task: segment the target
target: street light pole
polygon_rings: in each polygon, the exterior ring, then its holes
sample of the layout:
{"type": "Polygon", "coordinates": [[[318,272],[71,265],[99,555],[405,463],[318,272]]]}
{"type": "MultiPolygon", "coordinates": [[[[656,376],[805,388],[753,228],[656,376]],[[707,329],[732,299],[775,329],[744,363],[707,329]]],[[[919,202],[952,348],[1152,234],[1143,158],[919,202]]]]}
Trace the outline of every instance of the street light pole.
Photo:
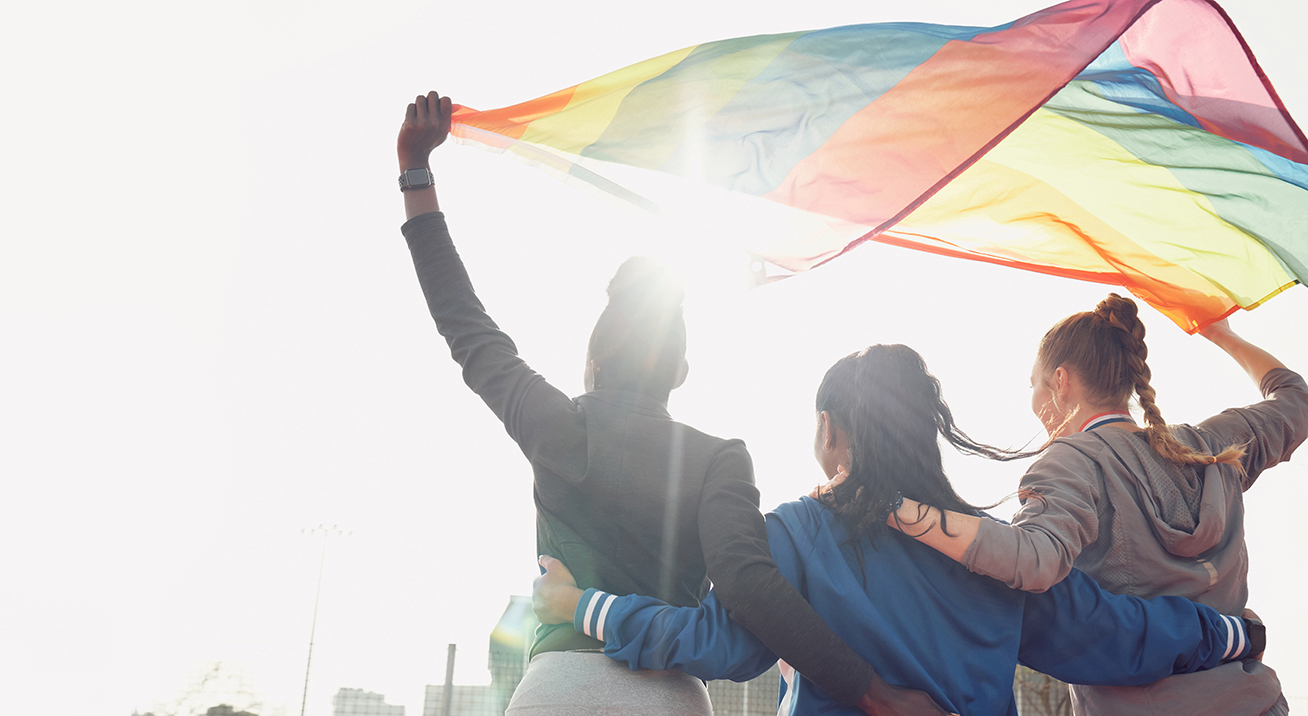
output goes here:
{"type": "Polygon", "coordinates": [[[306,663],[306,673],[302,699],[301,716],[304,716],[307,703],[307,695],[316,628],[316,622],[319,606],[327,543],[327,537],[332,536],[347,536],[353,533],[339,530],[335,524],[330,527],[321,524],[314,528],[300,530],[304,534],[322,533],[323,541],[320,559],[320,566],[315,594],[315,601],[308,652],[308,657],[306,663]]]}

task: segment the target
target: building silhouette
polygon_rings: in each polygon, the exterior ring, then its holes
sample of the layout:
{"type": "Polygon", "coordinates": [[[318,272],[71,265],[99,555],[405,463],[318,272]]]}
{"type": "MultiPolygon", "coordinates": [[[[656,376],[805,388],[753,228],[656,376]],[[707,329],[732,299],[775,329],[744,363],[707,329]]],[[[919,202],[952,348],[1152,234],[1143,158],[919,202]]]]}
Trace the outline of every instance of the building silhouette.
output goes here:
{"type": "Polygon", "coordinates": [[[404,705],[393,705],[385,703],[385,695],[356,688],[340,688],[333,698],[333,716],[404,716],[405,709],[404,705]]]}
{"type": "MultiPolygon", "coordinates": [[[[461,714],[476,716],[483,714],[503,714],[515,689],[525,673],[536,627],[540,624],[533,614],[530,597],[510,596],[507,606],[490,634],[489,643],[488,666],[491,676],[491,684],[486,686],[453,686],[450,715],[461,714]]],[[[445,689],[444,685],[427,685],[424,701],[423,716],[443,716],[445,689]]]]}

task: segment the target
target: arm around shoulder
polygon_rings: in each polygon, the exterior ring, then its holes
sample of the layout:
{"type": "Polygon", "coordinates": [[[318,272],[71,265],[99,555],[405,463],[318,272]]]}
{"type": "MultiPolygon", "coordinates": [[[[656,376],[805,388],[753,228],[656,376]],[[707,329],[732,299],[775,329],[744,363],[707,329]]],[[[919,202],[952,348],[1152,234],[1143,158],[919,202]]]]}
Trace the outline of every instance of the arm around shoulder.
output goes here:
{"type": "Polygon", "coordinates": [[[777,658],[749,631],[731,621],[713,592],[698,607],[673,607],[653,598],[638,595],[616,596],[589,588],[583,594],[575,609],[574,630],[605,642],[605,654],[612,659],[627,663],[632,669],[679,670],[705,680],[722,679],[745,682],[767,671],[777,658]]]}
{"type": "Polygon", "coordinates": [[[842,703],[854,705],[875,681],[875,670],[829,628],[779,568],[769,545],[769,533],[759,509],[759,494],[753,483],[752,466],[743,443],[732,441],[716,458],[703,488],[699,516],[700,536],[710,579],[720,600],[732,618],[757,636],[769,649],[842,703]]]}
{"type": "Polygon", "coordinates": [[[1037,459],[1022,478],[1021,488],[1027,494],[1011,525],[992,519],[979,519],[975,538],[960,562],[970,571],[997,579],[1012,588],[1030,592],[1044,592],[1066,577],[1082,550],[1098,538],[1099,514],[1103,479],[1095,461],[1071,445],[1058,442],[1037,459]]]}
{"type": "Polygon", "coordinates": [[[1019,661],[1029,667],[1071,683],[1095,685],[1143,685],[1173,674],[1198,671],[1257,654],[1262,648],[1246,620],[1221,614],[1208,607],[1177,596],[1164,596],[1148,600],[1106,592],[1094,580],[1076,569],[1046,593],[1026,595],[1019,661]]]}

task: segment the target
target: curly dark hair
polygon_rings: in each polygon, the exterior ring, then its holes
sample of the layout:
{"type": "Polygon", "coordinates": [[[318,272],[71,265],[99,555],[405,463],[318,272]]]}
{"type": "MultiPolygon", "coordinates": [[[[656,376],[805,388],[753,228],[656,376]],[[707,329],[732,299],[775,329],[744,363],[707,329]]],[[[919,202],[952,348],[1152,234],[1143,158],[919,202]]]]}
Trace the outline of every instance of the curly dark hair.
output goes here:
{"type": "MultiPolygon", "coordinates": [[[[965,501],[956,493],[944,472],[938,436],[963,453],[999,460],[1011,460],[1036,454],[1002,449],[977,442],[956,426],[951,411],[942,396],[940,382],[930,373],[919,353],[904,345],[874,345],[838,360],[827,372],[817,393],[816,410],[828,412],[832,422],[849,436],[850,454],[847,479],[823,497],[824,504],[849,521],[851,542],[866,534],[871,539],[887,528],[885,520],[899,495],[946,510],[974,514],[981,509],[965,501]]],[[[947,529],[942,515],[940,529],[947,529]]]]}

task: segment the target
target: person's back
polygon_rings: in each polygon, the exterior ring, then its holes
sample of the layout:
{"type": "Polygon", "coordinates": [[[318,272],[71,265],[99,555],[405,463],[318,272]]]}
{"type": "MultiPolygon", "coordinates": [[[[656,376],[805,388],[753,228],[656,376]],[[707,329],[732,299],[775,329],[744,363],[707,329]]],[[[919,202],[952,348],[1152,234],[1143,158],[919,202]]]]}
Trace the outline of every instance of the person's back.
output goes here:
{"type": "MultiPolygon", "coordinates": [[[[1039,593],[1056,584],[1075,566],[1117,593],[1142,596],[1165,594],[1192,598],[1233,616],[1243,613],[1248,596],[1243,494],[1266,469],[1287,460],[1308,435],[1308,384],[1274,357],[1235,335],[1224,320],[1200,332],[1232,357],[1258,385],[1265,399],[1251,406],[1229,409],[1194,426],[1167,426],[1157,405],[1143,327],[1133,301],[1112,293],[1092,311],[1075,314],[1054,325],[1041,341],[1032,375],[1032,408],[1048,430],[1052,442],[1021,479],[1024,501],[1010,528],[927,508],[925,520],[912,526],[914,535],[973,570],[1016,588],[1039,593]],[[960,527],[952,536],[932,527],[935,514],[945,514],[960,527]],[[1136,425],[1128,407],[1131,397],[1137,398],[1145,426],[1136,425]]],[[[1152,714],[1164,709],[1197,714],[1275,716],[1289,710],[1274,671],[1253,659],[1198,674],[1175,676],[1138,688],[1073,688],[1073,710],[1080,716],[1152,714]]],[[[900,513],[919,514],[920,505],[905,504],[900,513]]]]}
{"type": "MultiPolygon", "coordinates": [[[[1063,439],[1050,451],[1049,460],[1070,448],[1082,454],[1076,458],[1093,462],[1104,508],[1098,511],[1098,539],[1084,547],[1073,563],[1111,592],[1149,598],[1163,593],[1187,597],[1229,614],[1238,614],[1246,607],[1248,555],[1244,547],[1242,488],[1238,471],[1231,465],[1196,466],[1174,464],[1158,455],[1139,432],[1106,429],[1083,432],[1063,439]]],[[[1172,425],[1173,435],[1203,451],[1210,449],[1195,437],[1194,428],[1172,425]]]]}
{"type": "MultiPolygon", "coordinates": [[[[1197,425],[1169,425],[1169,432],[1180,443],[1198,453],[1216,454],[1234,444],[1245,448],[1239,464],[1179,464],[1160,455],[1143,433],[1106,428],[1086,431],[1060,440],[1059,448],[1073,448],[1092,461],[1103,505],[1098,511],[1097,539],[1085,546],[1073,563],[1111,592],[1148,598],[1162,594],[1184,596],[1228,614],[1241,614],[1247,606],[1249,557],[1245,543],[1243,492],[1251,487],[1268,463],[1279,462],[1299,443],[1308,392],[1301,376],[1279,367],[1267,372],[1260,387],[1266,395],[1281,395],[1280,406],[1274,399],[1254,406],[1228,410],[1197,425]]],[[[1140,688],[1072,686],[1073,701],[1078,715],[1118,714],[1145,711],[1161,704],[1208,713],[1261,714],[1279,708],[1280,683],[1274,671],[1256,660],[1195,674],[1177,675],[1140,688]]]]}
{"type": "MultiPolygon", "coordinates": [[[[1197,662],[1175,657],[1177,641],[1138,634],[1125,627],[1138,617],[1139,603],[1112,598],[1086,575],[1076,570],[1048,592],[1035,594],[1012,589],[993,579],[976,574],[931,548],[897,532],[884,532],[873,541],[866,535],[851,542],[846,520],[810,497],[780,505],[768,517],[769,541],[777,563],[821,616],[891,683],[911,684],[960,714],[1018,714],[1013,693],[1014,665],[1022,663],[1064,680],[1086,683],[1144,683],[1172,671],[1197,669],[1197,662]],[[1138,671],[1128,661],[1149,665],[1138,671]],[[1139,639],[1140,648],[1122,647],[1139,639]]],[[[796,674],[789,697],[794,714],[842,713],[841,707],[824,692],[796,674]]],[[[1159,604],[1149,606],[1160,623],[1172,616],[1159,604]]],[[[1219,632],[1222,638],[1243,641],[1243,631],[1219,632]]],[[[1193,619],[1188,606],[1177,600],[1168,603],[1193,619]]],[[[1214,667],[1225,646],[1218,643],[1208,665],[1214,667]]],[[[1209,611],[1209,620],[1222,619],[1209,611]]]]}
{"type": "MultiPolygon", "coordinates": [[[[487,314],[453,245],[435,190],[428,155],[448,137],[453,109],[450,99],[431,92],[409,104],[396,145],[407,220],[402,227],[427,305],[467,384],[492,410],[533,466],[539,550],[573,559],[589,579],[612,588],[645,588],[684,603],[697,603],[711,579],[742,624],[812,674],[843,701],[871,713],[942,713],[923,694],[894,691],[827,626],[781,575],[767,551],[766,535],[748,455],[742,443],[713,438],[672,422],[666,410],[669,393],[683,383],[688,371],[682,285],[661,262],[636,256],[621,265],[607,288],[609,300],[589,340],[585,370],[586,396],[573,400],[546,381],[519,357],[516,345],[487,314]]],[[[659,684],[613,673],[593,642],[559,630],[541,629],[533,648],[533,660],[508,709],[540,714],[603,709],[615,714],[634,708],[646,714],[656,700],[673,712],[702,713],[710,709],[705,685],[682,674],[667,674],[659,684]]],[[[472,509],[494,510],[492,499],[472,509]]]]}
{"type": "MultiPolygon", "coordinates": [[[[723,517],[731,508],[716,512],[723,501],[748,505],[750,462],[743,442],[713,437],[671,419],[663,405],[632,391],[596,390],[576,398],[577,414],[584,431],[584,460],[554,459],[538,454],[531,459],[535,480],[538,552],[563,559],[582,583],[613,593],[647,593],[677,606],[696,606],[710,588],[699,523],[704,508],[723,517]]],[[[603,648],[600,644],[569,629],[541,627],[533,652],[603,648]]]]}
{"type": "MultiPolygon", "coordinates": [[[[865,535],[851,544],[844,520],[810,497],[781,505],[767,516],[773,554],[784,574],[797,576],[796,584],[815,610],[891,683],[917,685],[943,705],[961,714],[1017,714],[1012,692],[1013,666],[1018,662],[1026,594],[970,572],[952,560],[900,533],[885,532],[873,542],[865,535]]],[[[813,714],[839,711],[839,704],[797,673],[789,697],[794,703],[794,713],[813,714]]]]}
{"type": "MultiPolygon", "coordinates": [[[[916,353],[903,346],[875,346],[840,360],[829,370],[818,392],[815,454],[826,476],[835,478],[812,496],[780,506],[767,516],[768,544],[778,567],[814,610],[890,683],[920,690],[955,713],[1017,714],[1011,688],[1015,666],[1021,662],[1062,679],[1093,684],[1145,684],[1176,672],[1214,667],[1224,659],[1247,655],[1255,647],[1239,622],[1188,600],[1170,596],[1148,604],[1137,598],[1112,595],[1075,569],[1045,594],[1024,593],[976,573],[906,535],[889,530],[885,522],[902,494],[945,496],[975,517],[980,513],[957,496],[942,470],[938,436],[972,452],[997,452],[971,440],[954,425],[937,382],[916,353]]],[[[748,680],[765,671],[778,657],[730,620],[713,592],[699,608],[671,607],[647,596],[615,596],[596,589],[579,590],[557,560],[543,560],[548,573],[538,581],[534,603],[542,623],[570,623],[575,630],[605,642],[604,653],[637,669],[681,669],[699,678],[748,680]]],[[[795,676],[781,711],[792,714],[853,713],[803,676],[795,676]]]]}

